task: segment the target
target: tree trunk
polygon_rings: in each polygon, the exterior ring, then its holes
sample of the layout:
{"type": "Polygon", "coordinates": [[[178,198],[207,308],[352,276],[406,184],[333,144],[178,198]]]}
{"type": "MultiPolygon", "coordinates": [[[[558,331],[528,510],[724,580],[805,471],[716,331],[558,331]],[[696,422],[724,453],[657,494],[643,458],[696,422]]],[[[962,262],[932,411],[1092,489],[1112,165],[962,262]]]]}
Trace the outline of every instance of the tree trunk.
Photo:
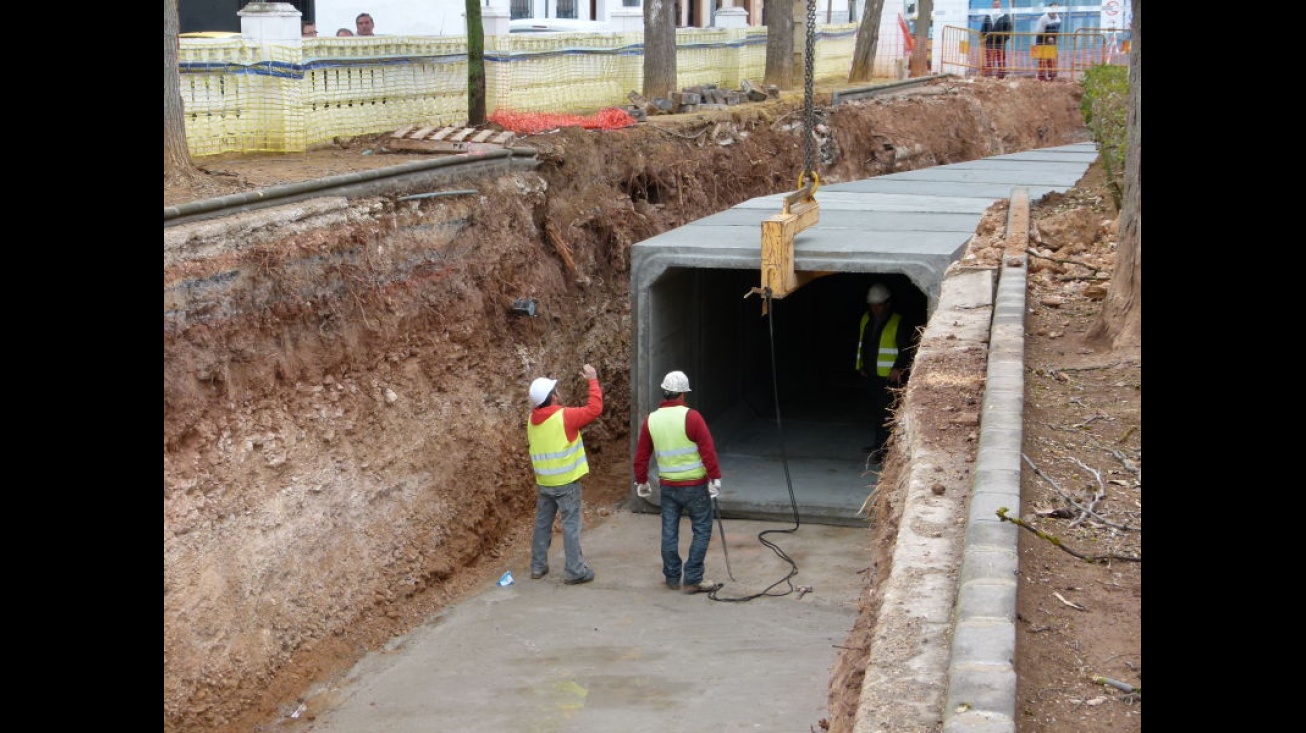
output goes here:
{"type": "Polygon", "coordinates": [[[484,60],[484,32],[480,0],[465,0],[466,26],[466,38],[468,54],[468,121],[471,126],[482,125],[486,122],[486,84],[484,60]]]}
{"type": "Polygon", "coordinates": [[[872,80],[880,25],[880,21],[884,0],[867,0],[857,34],[852,64],[848,78],[848,82],[868,81],[872,80]]]}
{"type": "Polygon", "coordinates": [[[792,89],[794,85],[794,66],[793,62],[794,40],[794,20],[795,0],[764,0],[767,34],[764,82],[780,89],[792,89]]]}
{"type": "Polygon", "coordinates": [[[1141,0],[1132,0],[1132,20],[1128,122],[1123,193],[1117,224],[1118,248],[1109,290],[1101,311],[1084,337],[1090,343],[1108,346],[1112,349],[1141,346],[1141,0]]]}
{"type": "Polygon", "coordinates": [[[913,34],[914,46],[909,63],[909,77],[917,77],[924,76],[929,73],[930,33],[932,22],[933,0],[917,0],[917,17],[913,34]]]}
{"type": "Polygon", "coordinates": [[[672,93],[678,90],[676,48],[676,21],[674,0],[648,0],[645,8],[644,21],[643,96],[651,101],[658,98],[669,99],[672,93]]]}
{"type": "Polygon", "coordinates": [[[180,89],[179,56],[179,23],[178,0],[164,0],[164,172],[165,180],[182,176],[192,176],[198,173],[189,155],[184,118],[184,109],[180,89]]]}

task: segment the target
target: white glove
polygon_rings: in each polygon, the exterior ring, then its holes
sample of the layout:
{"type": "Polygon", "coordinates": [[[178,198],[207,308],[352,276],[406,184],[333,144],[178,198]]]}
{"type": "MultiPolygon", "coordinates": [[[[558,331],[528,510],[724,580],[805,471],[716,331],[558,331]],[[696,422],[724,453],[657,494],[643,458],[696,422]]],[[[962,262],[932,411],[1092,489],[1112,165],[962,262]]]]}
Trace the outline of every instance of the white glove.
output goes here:
{"type": "Polygon", "coordinates": [[[708,484],[708,489],[709,497],[714,499],[718,497],[720,491],[721,483],[721,479],[711,479],[708,484]]]}
{"type": "Polygon", "coordinates": [[[644,498],[650,497],[652,493],[651,487],[649,483],[646,482],[637,484],[636,489],[637,496],[644,498]]]}

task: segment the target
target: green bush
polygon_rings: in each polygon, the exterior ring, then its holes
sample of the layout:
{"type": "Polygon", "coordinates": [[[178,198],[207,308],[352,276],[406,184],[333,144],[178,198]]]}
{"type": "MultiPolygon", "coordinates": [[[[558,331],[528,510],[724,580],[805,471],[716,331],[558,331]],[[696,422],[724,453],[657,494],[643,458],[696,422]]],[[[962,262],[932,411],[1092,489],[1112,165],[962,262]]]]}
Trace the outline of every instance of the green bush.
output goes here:
{"type": "Polygon", "coordinates": [[[1084,92],[1081,102],[1081,109],[1087,126],[1094,140],[1098,144],[1104,167],[1118,208],[1123,188],[1127,131],[1129,90],[1128,85],[1128,67],[1115,65],[1097,65],[1087,69],[1082,82],[1084,92]]]}

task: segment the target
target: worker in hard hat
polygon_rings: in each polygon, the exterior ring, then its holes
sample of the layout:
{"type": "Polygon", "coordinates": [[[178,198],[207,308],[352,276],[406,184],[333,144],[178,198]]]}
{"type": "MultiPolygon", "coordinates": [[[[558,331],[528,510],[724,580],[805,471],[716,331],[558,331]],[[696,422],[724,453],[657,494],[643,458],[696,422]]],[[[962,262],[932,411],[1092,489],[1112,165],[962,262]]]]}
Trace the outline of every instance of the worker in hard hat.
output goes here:
{"type": "Polygon", "coordinates": [[[661,382],[662,400],[658,408],[647,416],[641,425],[633,466],[637,495],[646,498],[652,494],[649,478],[650,458],[656,457],[660,490],[661,524],[661,556],[666,587],[690,594],[717,591],[723,585],[705,579],[705,562],[713,527],[713,500],[720,494],[721,472],[712,435],[702,415],[685,403],[685,395],[690,389],[688,377],[683,371],[670,371],[661,382]],[[692,537],[687,558],[682,558],[679,549],[679,529],[682,512],[689,514],[692,537]]]}
{"type": "Polygon", "coordinates": [[[565,407],[561,405],[556,380],[545,377],[536,378],[530,385],[529,396],[533,409],[527,424],[529,451],[537,485],[536,515],[532,537],[530,569],[532,579],[542,579],[549,571],[549,555],[555,518],[560,512],[565,555],[564,584],[573,585],[591,582],[596,576],[585,560],[581,548],[582,501],[580,479],[590,472],[580,429],[599,418],[603,408],[603,396],[595,367],[585,363],[581,373],[588,383],[588,401],[583,407],[565,407]]]}
{"type": "Polygon", "coordinates": [[[890,289],[882,283],[875,283],[868,290],[866,297],[867,309],[860,319],[855,370],[866,379],[872,408],[872,443],[864,449],[871,454],[871,463],[883,463],[884,449],[890,430],[888,426],[890,411],[896,392],[906,385],[915,349],[917,326],[909,322],[895,309],[890,289]]]}

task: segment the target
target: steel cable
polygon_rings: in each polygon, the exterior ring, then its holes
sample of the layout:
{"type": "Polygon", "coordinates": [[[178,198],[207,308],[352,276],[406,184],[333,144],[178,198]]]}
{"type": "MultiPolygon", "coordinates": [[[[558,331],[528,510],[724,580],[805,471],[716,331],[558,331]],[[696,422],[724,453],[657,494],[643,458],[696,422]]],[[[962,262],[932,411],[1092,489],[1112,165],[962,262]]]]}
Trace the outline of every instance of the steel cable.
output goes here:
{"type": "MultiPolygon", "coordinates": [[[[720,589],[707,594],[712,600],[726,602],[743,602],[766,596],[781,597],[793,593],[796,589],[790,580],[799,573],[796,564],[781,548],[766,538],[769,533],[793,533],[800,527],[800,521],[785,447],[780,408],[777,373],[772,292],[769,287],[763,291],[764,312],[767,313],[772,373],[772,383],[777,433],[780,440],[780,456],[785,475],[794,524],[793,528],[766,530],[758,534],[759,542],[770,549],[779,557],[790,565],[788,574],[759,593],[738,597],[720,597],[720,589]],[[780,592],[771,592],[782,584],[787,585],[787,590],[780,592]]],[[[721,542],[727,541],[723,535],[721,542]]]]}
{"type": "MultiPolygon", "coordinates": [[[[759,593],[740,597],[720,597],[720,588],[707,594],[713,601],[732,602],[743,602],[766,596],[781,597],[796,591],[791,580],[798,572],[796,564],[781,548],[765,537],[772,533],[793,533],[800,527],[800,521],[785,447],[779,399],[774,328],[774,306],[771,287],[765,287],[763,291],[763,313],[767,314],[772,374],[772,383],[777,432],[780,442],[780,452],[794,523],[793,528],[778,530],[766,530],[758,534],[758,540],[791,566],[788,574],[759,593]],[[783,592],[770,592],[783,584],[789,588],[783,592]]],[[[804,69],[804,171],[799,183],[800,188],[809,184],[814,186],[818,179],[815,172],[813,80],[815,24],[816,14],[815,0],[806,0],[807,15],[804,69]]],[[[726,539],[723,532],[720,541],[724,543],[726,539]]]]}

